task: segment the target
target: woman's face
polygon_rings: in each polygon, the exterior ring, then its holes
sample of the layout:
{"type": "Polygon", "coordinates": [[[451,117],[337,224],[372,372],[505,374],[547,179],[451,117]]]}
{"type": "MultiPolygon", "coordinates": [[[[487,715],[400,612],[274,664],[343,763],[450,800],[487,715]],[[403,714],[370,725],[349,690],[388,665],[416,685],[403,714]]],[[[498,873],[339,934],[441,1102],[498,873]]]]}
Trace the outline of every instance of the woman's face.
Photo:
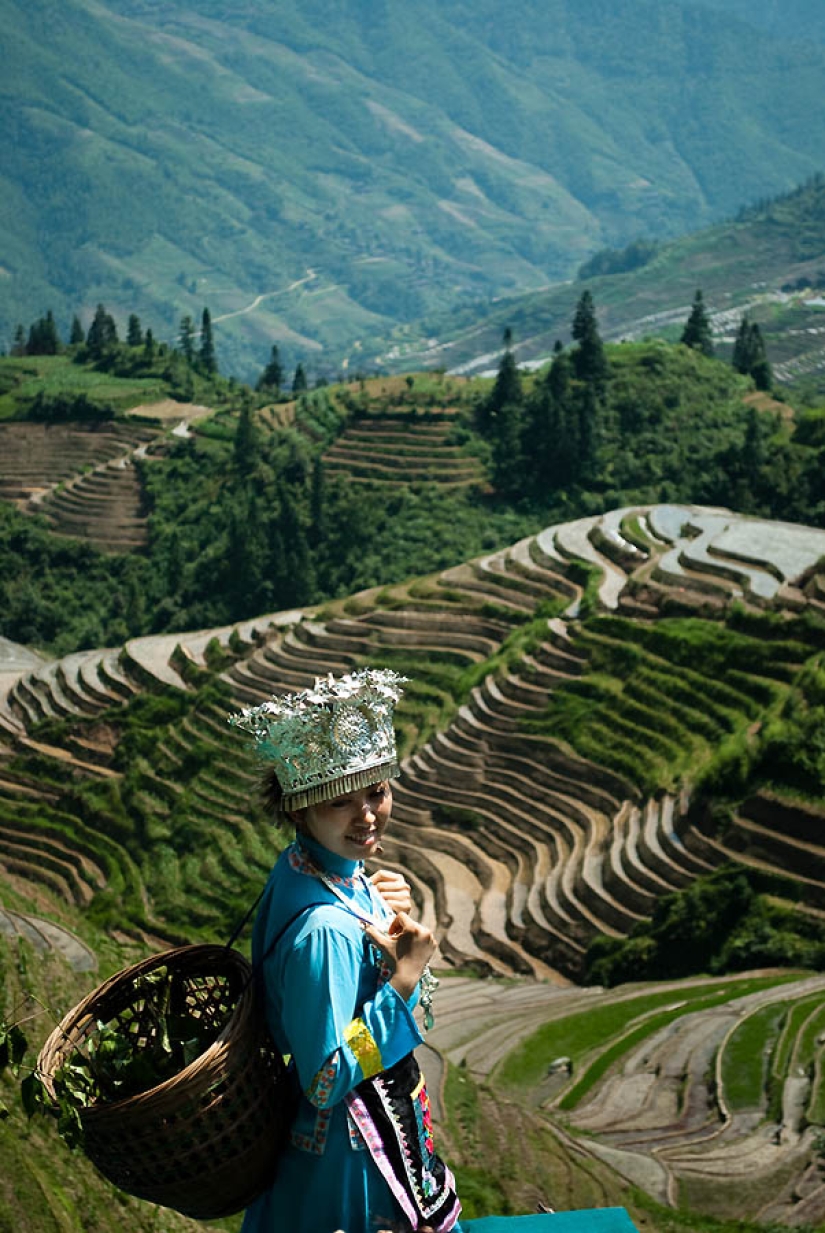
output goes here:
{"type": "Polygon", "coordinates": [[[373,854],[390,818],[392,806],[392,795],[388,781],[383,781],[367,788],[353,791],[296,812],[294,816],[298,830],[307,834],[329,851],[348,860],[362,860],[373,854]]]}

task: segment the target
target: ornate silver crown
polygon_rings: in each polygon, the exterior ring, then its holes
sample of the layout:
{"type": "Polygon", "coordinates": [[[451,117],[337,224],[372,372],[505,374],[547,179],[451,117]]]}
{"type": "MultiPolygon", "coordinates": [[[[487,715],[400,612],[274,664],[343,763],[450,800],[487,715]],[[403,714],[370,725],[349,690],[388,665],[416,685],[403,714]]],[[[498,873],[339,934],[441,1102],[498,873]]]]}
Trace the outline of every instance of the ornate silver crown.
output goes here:
{"type": "Polygon", "coordinates": [[[274,697],[260,705],[229,716],[230,724],[253,735],[259,758],[273,766],[283,793],[283,809],[297,809],[399,775],[392,715],[406,679],[391,670],[365,668],[336,679],[332,676],[316,679],[314,687],[297,693],[274,697]]]}

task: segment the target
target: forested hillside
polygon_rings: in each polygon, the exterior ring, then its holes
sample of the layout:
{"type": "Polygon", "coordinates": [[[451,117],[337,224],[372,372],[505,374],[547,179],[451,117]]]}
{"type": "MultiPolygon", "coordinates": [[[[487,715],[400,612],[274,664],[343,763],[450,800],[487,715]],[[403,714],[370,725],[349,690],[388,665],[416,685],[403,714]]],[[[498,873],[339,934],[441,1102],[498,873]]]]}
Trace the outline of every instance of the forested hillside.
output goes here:
{"type": "Polygon", "coordinates": [[[495,381],[468,381],[439,374],[375,379],[282,395],[264,385],[256,394],[167,348],[148,356],[146,345],[111,342],[97,358],[81,343],[62,355],[10,357],[0,363],[8,422],[0,424],[3,546],[3,633],[17,641],[58,652],[117,642],[129,636],[230,623],[256,612],[286,609],[444,568],[561,519],[638,502],[685,500],[714,504],[731,500],[745,512],[818,523],[824,518],[821,410],[792,408],[753,388],[753,380],[698,349],[655,342],[602,347],[590,293],[586,319],[596,341],[559,354],[542,375],[521,374],[508,350],[495,381]],[[168,418],[153,420],[153,403],[115,423],[116,409],[170,391],[181,401],[157,404],[168,418]],[[216,409],[208,413],[198,402],[209,397],[216,409]]]}
{"type": "Polygon", "coordinates": [[[0,336],[51,306],[61,321],[103,299],[121,321],[131,309],[157,322],[159,335],[171,340],[178,319],[208,303],[221,327],[226,370],[248,378],[276,338],[294,361],[317,355],[328,375],[391,345],[396,327],[445,309],[566,279],[596,249],[683,232],[732,213],[744,202],[788,188],[822,168],[824,48],[771,37],[747,13],[736,19],[688,0],[622,0],[616,4],[487,0],[482,4],[339,5],[225,5],[68,0],[57,13],[43,0],[23,5],[1,5],[6,63],[0,107],[6,138],[0,336]]]}
{"type": "MultiPolygon", "coordinates": [[[[820,1160],[825,1117],[821,1011],[824,962],[825,517],[823,407],[792,394],[777,396],[758,327],[740,320],[732,363],[716,356],[701,295],[680,326],[683,339],[603,344],[592,292],[580,289],[568,347],[537,373],[519,370],[509,334],[494,378],[470,380],[434,371],[308,387],[304,371],[286,374],[275,348],[254,389],[222,376],[209,316],[183,323],[176,347],[160,342],[133,311],[124,340],[104,307],[64,345],[48,312],[22,331],[16,355],[0,360],[0,571],[3,619],[0,670],[0,1020],[22,1022],[33,1051],[55,1016],[116,967],[177,940],[224,940],[252,902],[280,844],[258,801],[258,769],[226,713],[329,672],[383,664],[411,678],[397,715],[403,768],[383,860],[406,871],[421,915],[439,931],[442,987],[430,1054],[440,1121],[470,1214],[530,1210],[549,1196],[559,1207],[620,1203],[651,1233],[732,1233],[735,1218],[820,1227],[825,1206],[820,1160]],[[495,1172],[478,1166],[502,1142],[495,1172]]],[[[130,1228],[183,1233],[187,1221],[113,1194],[43,1121],[26,1122],[10,1075],[0,1080],[8,1117],[0,1122],[0,1229],[42,1233],[130,1228]]]]}

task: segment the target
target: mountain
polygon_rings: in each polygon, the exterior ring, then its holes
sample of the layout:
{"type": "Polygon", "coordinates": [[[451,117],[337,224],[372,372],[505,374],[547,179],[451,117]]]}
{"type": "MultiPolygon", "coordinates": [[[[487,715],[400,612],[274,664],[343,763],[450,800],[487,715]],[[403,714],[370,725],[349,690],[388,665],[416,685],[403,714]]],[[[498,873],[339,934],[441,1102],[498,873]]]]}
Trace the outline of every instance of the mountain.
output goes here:
{"type": "Polygon", "coordinates": [[[288,361],[307,359],[317,372],[336,373],[347,360],[357,363],[363,340],[390,339],[398,326],[419,317],[568,278],[590,253],[637,237],[675,235],[731,213],[744,201],[788,189],[823,166],[825,47],[776,37],[767,0],[741,18],[686,0],[557,0],[414,2],[401,6],[355,0],[191,5],[171,0],[69,0],[57,10],[45,0],[19,5],[1,0],[5,61],[0,103],[5,144],[0,186],[0,337],[52,307],[64,332],[76,311],[87,325],[99,299],[122,323],[133,310],[161,337],[175,338],[181,316],[211,308],[221,369],[248,377],[262,369],[276,340],[288,361]]]}
{"type": "Polygon", "coordinates": [[[728,14],[737,21],[745,22],[758,29],[769,32],[772,38],[802,43],[825,42],[825,12],[817,0],[760,0],[756,3],[751,0],[695,0],[699,4],[709,9],[728,14]]]}
{"type": "Polygon", "coordinates": [[[621,250],[605,250],[580,268],[580,278],[559,283],[544,290],[504,297],[492,304],[431,316],[424,322],[397,331],[392,346],[374,357],[380,368],[443,367],[455,373],[484,373],[498,362],[504,328],[512,330],[518,363],[536,365],[550,357],[556,339],[568,341],[576,303],[585,288],[594,296],[604,337],[619,341],[658,335],[678,341],[697,288],[701,288],[709,311],[719,354],[729,357],[736,329],[744,313],[761,325],[777,379],[785,383],[805,378],[821,392],[825,362],[823,291],[825,284],[825,177],[817,175],[793,191],[740,210],[735,218],[661,244],[634,243],[621,250]]]}

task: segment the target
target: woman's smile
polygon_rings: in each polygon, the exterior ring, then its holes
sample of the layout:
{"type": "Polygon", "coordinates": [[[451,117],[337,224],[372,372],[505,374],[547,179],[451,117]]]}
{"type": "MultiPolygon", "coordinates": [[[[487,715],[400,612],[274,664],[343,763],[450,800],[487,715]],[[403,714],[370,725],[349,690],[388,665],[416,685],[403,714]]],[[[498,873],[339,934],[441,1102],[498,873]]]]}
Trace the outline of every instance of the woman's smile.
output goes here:
{"type": "Polygon", "coordinates": [[[383,782],[351,792],[299,811],[296,820],[299,828],[332,853],[350,860],[363,859],[373,851],[383,834],[390,817],[392,806],[392,795],[388,782],[383,782]]]}

